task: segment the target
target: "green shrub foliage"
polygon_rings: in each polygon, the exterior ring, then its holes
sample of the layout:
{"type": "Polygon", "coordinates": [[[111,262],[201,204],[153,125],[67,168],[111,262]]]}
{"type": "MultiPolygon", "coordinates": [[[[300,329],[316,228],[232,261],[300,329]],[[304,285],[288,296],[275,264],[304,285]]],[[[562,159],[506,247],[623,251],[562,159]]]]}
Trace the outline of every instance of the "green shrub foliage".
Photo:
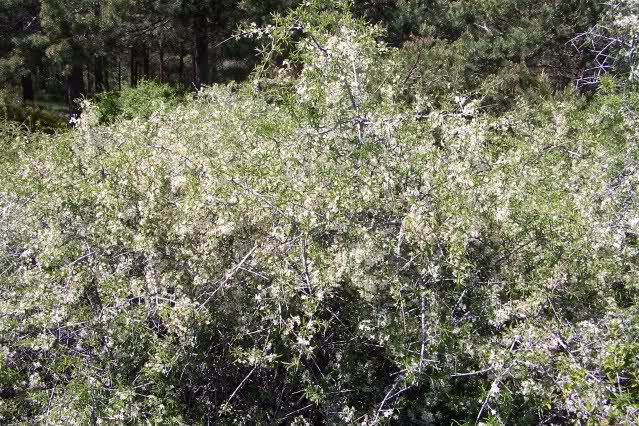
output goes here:
{"type": "Polygon", "coordinates": [[[264,37],[266,62],[249,85],[209,87],[191,101],[175,105],[140,103],[144,112],[100,125],[101,108],[88,105],[76,129],[56,136],[28,134],[7,126],[0,133],[0,422],[10,424],[449,424],[453,421],[470,424],[627,424],[637,421],[639,391],[637,285],[639,239],[637,94],[610,90],[587,102],[569,93],[549,98],[520,98],[512,111],[498,116],[484,115],[475,102],[459,97],[448,111],[435,110],[425,97],[407,103],[408,80],[394,50],[379,42],[380,29],[362,24],[338,7],[319,13],[310,1],[271,27],[251,32],[264,37]],[[282,51],[292,53],[282,67],[271,66],[282,51]]]}
{"type": "Polygon", "coordinates": [[[116,118],[121,117],[127,119],[136,118],[147,119],[156,111],[164,107],[169,107],[176,104],[178,100],[177,90],[169,85],[151,81],[141,81],[137,87],[124,89],[122,92],[106,92],[98,95],[95,104],[95,108],[99,122],[103,124],[113,122],[116,118]]]}

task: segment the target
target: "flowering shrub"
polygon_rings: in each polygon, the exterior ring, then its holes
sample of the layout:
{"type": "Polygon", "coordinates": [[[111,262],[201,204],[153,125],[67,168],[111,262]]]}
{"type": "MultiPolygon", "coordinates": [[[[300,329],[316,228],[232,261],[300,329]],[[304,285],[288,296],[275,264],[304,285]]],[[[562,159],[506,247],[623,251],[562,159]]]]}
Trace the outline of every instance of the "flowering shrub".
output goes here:
{"type": "Polygon", "coordinates": [[[637,422],[639,389],[637,292],[638,204],[637,95],[611,92],[597,96],[590,105],[569,94],[542,101],[519,100],[517,109],[500,117],[485,115],[462,96],[453,111],[434,111],[426,98],[403,103],[406,82],[391,50],[378,41],[379,30],[353,20],[342,8],[318,13],[315,2],[309,2],[264,31],[266,63],[251,85],[210,87],[189,102],[171,107],[160,103],[147,120],[137,117],[101,126],[96,109],[89,105],[75,130],[54,137],[3,130],[0,172],[0,340],[0,418],[4,423],[47,422],[55,424],[118,423],[189,424],[205,422],[263,424],[425,424],[457,422],[495,424],[574,423],[609,424],[637,422]],[[287,48],[290,60],[280,68],[270,65],[287,48]]]}

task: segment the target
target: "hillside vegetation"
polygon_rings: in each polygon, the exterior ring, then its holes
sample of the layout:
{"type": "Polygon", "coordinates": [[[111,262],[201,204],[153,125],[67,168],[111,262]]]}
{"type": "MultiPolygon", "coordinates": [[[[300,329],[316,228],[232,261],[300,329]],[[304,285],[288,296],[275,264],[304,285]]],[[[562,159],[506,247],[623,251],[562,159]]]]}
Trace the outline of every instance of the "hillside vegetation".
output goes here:
{"type": "Polygon", "coordinates": [[[639,96],[627,71],[601,78],[589,98],[570,88],[557,92],[542,74],[510,91],[433,94],[412,76],[419,63],[404,50],[382,43],[383,29],[355,18],[342,2],[325,9],[310,1],[265,28],[246,26],[244,35],[264,39],[264,62],[247,82],[207,87],[190,98],[153,84],[85,104],[76,128],[51,134],[26,131],[6,120],[0,124],[0,424],[297,424],[488,424],[633,424],[639,420],[639,197],[639,96]]]}

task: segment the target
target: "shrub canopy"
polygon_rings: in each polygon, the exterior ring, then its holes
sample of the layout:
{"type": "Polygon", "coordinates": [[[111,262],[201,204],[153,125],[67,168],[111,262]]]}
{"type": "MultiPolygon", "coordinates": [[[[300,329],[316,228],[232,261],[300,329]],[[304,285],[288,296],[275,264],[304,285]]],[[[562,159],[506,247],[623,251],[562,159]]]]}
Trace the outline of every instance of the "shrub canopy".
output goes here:
{"type": "Polygon", "coordinates": [[[266,36],[266,63],[250,84],[210,87],[186,103],[159,103],[153,113],[100,124],[99,111],[88,103],[77,129],[60,135],[26,134],[6,124],[1,134],[0,179],[0,420],[10,424],[35,423],[262,424],[425,424],[458,422],[494,424],[573,423],[609,424],[637,422],[639,331],[637,304],[637,251],[639,247],[637,94],[616,92],[613,84],[588,103],[572,94],[519,98],[513,111],[497,116],[484,114],[476,101],[459,97],[449,110],[435,110],[427,97],[408,101],[406,75],[395,50],[378,41],[378,32],[339,8],[319,13],[310,3],[256,34],[266,36]],[[282,67],[273,67],[277,54],[286,49],[293,54],[282,67]]]}

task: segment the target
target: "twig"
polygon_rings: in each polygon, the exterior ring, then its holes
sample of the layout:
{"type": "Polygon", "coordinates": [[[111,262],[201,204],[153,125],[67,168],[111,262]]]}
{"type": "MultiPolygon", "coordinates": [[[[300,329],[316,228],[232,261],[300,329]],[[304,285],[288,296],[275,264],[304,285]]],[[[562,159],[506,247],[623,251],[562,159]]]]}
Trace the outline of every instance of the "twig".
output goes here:
{"type": "Polygon", "coordinates": [[[254,252],[258,248],[257,242],[253,247],[238,264],[233,267],[230,271],[225,274],[225,278],[219,282],[217,287],[209,296],[205,301],[201,303],[197,309],[199,310],[203,308],[213,297],[219,290],[223,288],[225,284],[229,281],[248,259],[254,252]]]}
{"type": "Polygon", "coordinates": [[[302,249],[301,256],[304,269],[304,277],[306,284],[308,292],[311,293],[312,291],[311,283],[306,252],[307,251],[306,240],[305,238],[302,238],[302,249]]]}
{"type": "Polygon", "coordinates": [[[450,378],[465,377],[477,375],[485,373],[493,370],[493,367],[489,367],[484,369],[480,370],[463,373],[456,373],[449,375],[450,378]]]}
{"type": "Polygon", "coordinates": [[[231,400],[237,393],[244,384],[250,377],[257,368],[257,366],[255,366],[247,375],[242,381],[236,388],[226,402],[230,402],[231,400]]]}
{"type": "Polygon", "coordinates": [[[419,49],[418,55],[416,59],[405,78],[402,83],[400,87],[404,87],[408,81],[412,76],[413,73],[417,67],[421,58],[423,53],[423,49],[419,49]]]}
{"type": "MultiPolygon", "coordinates": [[[[499,384],[504,376],[509,373],[510,369],[514,366],[515,362],[514,359],[508,367],[497,376],[493,382],[484,401],[476,418],[475,425],[478,425],[482,415],[485,409],[488,404],[490,399],[493,394],[494,389],[498,389],[499,384]]],[[[510,352],[512,352],[517,341],[516,338],[511,345],[510,352]]]]}
{"type": "MultiPolygon", "coordinates": [[[[350,96],[352,106],[357,115],[359,116],[359,103],[355,97],[352,91],[350,85],[348,88],[348,92],[350,96]]],[[[356,91],[359,92],[360,87],[358,75],[355,62],[353,59],[351,63],[354,81],[356,91]]],[[[358,141],[360,145],[364,145],[363,130],[363,120],[357,120],[358,141]]]]}
{"type": "Polygon", "coordinates": [[[420,334],[421,334],[420,338],[421,342],[420,356],[419,367],[419,374],[421,374],[425,351],[426,329],[425,322],[426,324],[425,299],[426,299],[425,294],[422,294],[421,297],[420,309],[421,313],[421,330],[420,334]]]}
{"type": "Polygon", "coordinates": [[[279,419],[278,418],[278,423],[291,416],[312,406],[314,404],[312,403],[294,411],[287,414],[283,417],[279,419]]]}
{"type": "Polygon", "coordinates": [[[397,383],[396,382],[385,396],[377,411],[373,420],[373,424],[376,424],[378,422],[379,416],[384,406],[387,401],[392,399],[404,392],[413,387],[415,385],[410,385],[392,394],[391,394],[395,389],[397,385],[397,383]]]}
{"type": "Polygon", "coordinates": [[[96,253],[92,251],[90,251],[90,252],[82,256],[68,264],[67,267],[70,268],[74,266],[76,264],[94,255],[96,253]]]}

